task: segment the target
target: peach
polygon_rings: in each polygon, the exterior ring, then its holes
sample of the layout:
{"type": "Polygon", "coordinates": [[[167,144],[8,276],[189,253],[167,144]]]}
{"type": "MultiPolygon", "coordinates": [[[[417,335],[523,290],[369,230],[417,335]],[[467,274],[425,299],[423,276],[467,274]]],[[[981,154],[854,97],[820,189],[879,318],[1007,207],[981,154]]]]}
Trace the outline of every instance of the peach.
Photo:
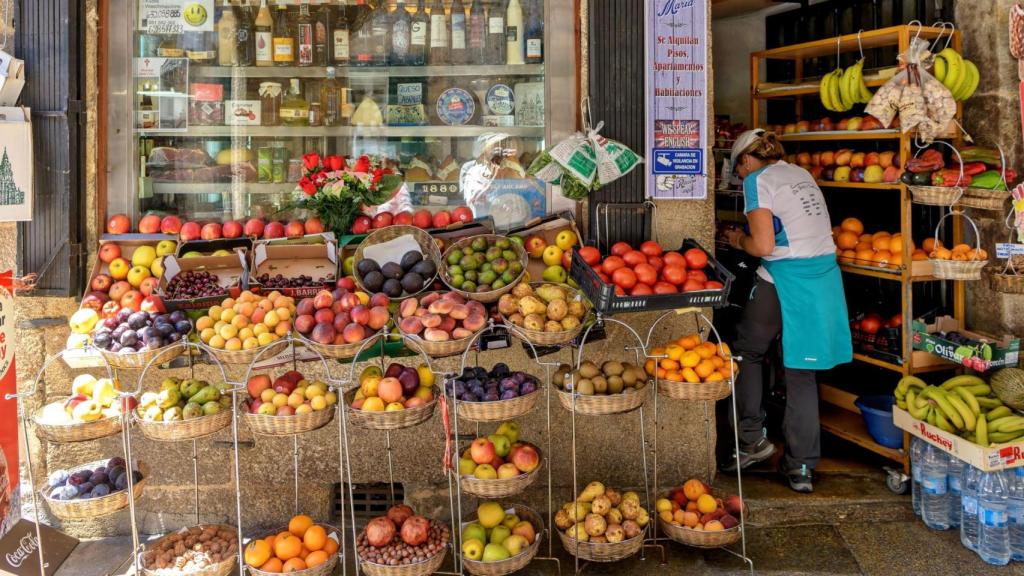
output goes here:
{"type": "Polygon", "coordinates": [[[820,164],[825,167],[831,166],[835,164],[835,152],[831,151],[826,151],[821,153],[820,158],[820,164]]]}
{"type": "Polygon", "coordinates": [[[333,325],[336,332],[340,334],[344,329],[347,326],[351,323],[351,318],[347,312],[341,312],[335,314],[333,325]]]}
{"type": "Polygon", "coordinates": [[[345,327],[343,331],[343,335],[347,343],[354,343],[362,341],[365,337],[365,332],[362,325],[355,323],[351,323],[345,327]]]}
{"type": "Polygon", "coordinates": [[[301,221],[297,220],[290,220],[284,229],[285,235],[290,238],[299,237],[303,236],[305,233],[305,227],[301,221]]]}
{"type": "Polygon", "coordinates": [[[877,152],[868,152],[865,156],[864,160],[865,166],[880,165],[880,154],[877,152]]]}
{"type": "Polygon", "coordinates": [[[687,527],[694,528],[700,521],[699,515],[691,511],[683,512],[683,519],[682,524],[687,527]]]}
{"type": "Polygon", "coordinates": [[[352,310],[352,309],[360,304],[360,301],[357,295],[353,293],[348,293],[343,295],[337,300],[342,303],[343,309],[346,311],[352,310]]]}
{"type": "Polygon", "coordinates": [[[370,319],[370,310],[365,306],[360,304],[351,308],[350,315],[353,322],[362,325],[367,325],[370,319]]]}
{"type": "Polygon", "coordinates": [[[441,324],[438,328],[446,332],[451,333],[455,329],[456,325],[456,320],[450,316],[443,316],[441,324]]]}
{"type": "Polygon", "coordinates": [[[403,393],[402,387],[400,382],[397,378],[391,377],[384,377],[378,385],[377,394],[385,403],[399,402],[402,397],[403,393]]]}
{"type": "Polygon", "coordinates": [[[427,308],[419,307],[413,316],[421,318],[429,314],[427,308]]]}
{"type": "Polygon", "coordinates": [[[316,294],[312,300],[313,308],[320,309],[331,308],[334,303],[334,299],[332,293],[327,290],[321,290],[316,294]]]}
{"type": "Polygon", "coordinates": [[[849,166],[852,168],[864,167],[866,164],[865,159],[866,155],[862,152],[853,152],[850,157],[849,166]]]}
{"type": "Polygon", "coordinates": [[[390,298],[385,294],[380,292],[372,295],[369,301],[369,305],[372,307],[381,306],[385,307],[389,306],[390,302],[390,298]]]}
{"type": "Polygon", "coordinates": [[[399,321],[399,327],[402,332],[409,334],[419,334],[424,328],[420,319],[416,317],[407,317],[409,318],[404,318],[399,321]]]}
{"type": "Polygon", "coordinates": [[[429,305],[441,298],[441,294],[435,292],[424,295],[420,300],[419,305],[423,307],[429,307],[429,305]]]}
{"type": "Polygon", "coordinates": [[[427,341],[434,342],[444,342],[450,340],[449,333],[435,328],[429,328],[424,331],[424,336],[427,341]]]}
{"type": "Polygon", "coordinates": [[[812,165],[812,158],[810,153],[806,152],[801,152],[797,154],[796,163],[799,165],[812,165]]]}
{"type": "Polygon", "coordinates": [[[706,493],[703,483],[696,479],[691,479],[684,482],[683,489],[684,494],[688,500],[695,501],[702,495],[706,493]]]}
{"type": "Polygon", "coordinates": [[[476,332],[483,328],[486,323],[486,317],[482,314],[474,312],[468,317],[462,321],[463,327],[473,332],[476,332]]]}
{"type": "Polygon", "coordinates": [[[895,160],[895,152],[891,151],[885,151],[878,154],[879,163],[883,168],[887,168],[895,165],[894,158],[895,160]]]}
{"type": "Polygon", "coordinates": [[[487,316],[487,312],[485,306],[481,303],[477,301],[471,301],[465,304],[470,308],[470,313],[477,313],[482,315],[487,316]]]}
{"type": "Polygon", "coordinates": [[[332,344],[336,336],[334,328],[331,324],[318,324],[312,329],[311,339],[319,343],[326,345],[332,344]]]}
{"type": "Polygon", "coordinates": [[[295,323],[296,330],[302,334],[309,334],[316,325],[316,321],[312,315],[306,314],[297,316],[295,323]]]}
{"type": "Polygon", "coordinates": [[[332,324],[335,316],[332,310],[328,308],[322,309],[315,311],[314,318],[317,324],[332,324]]]}
{"type": "Polygon", "coordinates": [[[435,314],[430,314],[428,313],[420,318],[422,323],[425,328],[431,329],[439,327],[442,323],[442,316],[435,314]]]}
{"type": "Polygon", "coordinates": [[[453,292],[449,292],[442,295],[441,299],[450,301],[457,304],[462,304],[466,303],[466,299],[459,294],[453,292]]]}
{"type": "Polygon", "coordinates": [[[406,318],[414,316],[419,306],[415,298],[410,298],[402,301],[399,307],[399,313],[402,318],[406,318]]]}
{"type": "Polygon", "coordinates": [[[441,299],[430,304],[427,310],[432,314],[446,315],[451,313],[456,303],[446,299],[441,299]]]}
{"type": "Polygon", "coordinates": [[[314,301],[313,299],[305,298],[297,304],[295,313],[297,316],[306,315],[312,315],[316,312],[316,308],[313,303],[314,301]]]}
{"type": "Polygon", "coordinates": [[[386,306],[375,306],[369,310],[369,319],[367,326],[374,331],[379,330],[387,324],[390,317],[386,306]]]}
{"type": "Polygon", "coordinates": [[[462,304],[455,304],[449,314],[453,319],[458,320],[462,320],[468,317],[470,312],[470,308],[466,305],[462,304]]]}
{"type": "Polygon", "coordinates": [[[469,337],[473,335],[472,331],[465,329],[467,328],[458,327],[453,330],[451,334],[453,339],[458,340],[464,339],[469,337]]]}

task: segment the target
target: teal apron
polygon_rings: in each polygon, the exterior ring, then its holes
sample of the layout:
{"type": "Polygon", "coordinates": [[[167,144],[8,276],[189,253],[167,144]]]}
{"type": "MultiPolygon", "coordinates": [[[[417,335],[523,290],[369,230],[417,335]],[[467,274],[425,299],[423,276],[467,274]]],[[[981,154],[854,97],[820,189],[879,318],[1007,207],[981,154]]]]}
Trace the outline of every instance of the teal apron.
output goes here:
{"type": "Polygon", "coordinates": [[[778,294],[782,315],[782,336],[785,368],[796,369],[827,370],[837,365],[852,361],[852,344],[847,310],[841,274],[834,253],[818,257],[771,260],[762,260],[762,264],[771,275],[778,294]]]}

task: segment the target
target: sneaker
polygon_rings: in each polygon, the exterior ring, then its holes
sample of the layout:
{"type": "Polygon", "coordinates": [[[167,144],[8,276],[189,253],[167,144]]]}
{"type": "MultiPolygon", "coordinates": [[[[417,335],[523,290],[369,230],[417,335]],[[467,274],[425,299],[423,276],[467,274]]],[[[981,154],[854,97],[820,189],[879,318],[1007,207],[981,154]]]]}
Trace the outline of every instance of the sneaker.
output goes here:
{"type": "Polygon", "coordinates": [[[785,470],[780,466],[780,472],[787,480],[791,489],[800,493],[813,493],[813,485],[812,470],[805,465],[793,469],[785,470]]]}
{"type": "MultiPolygon", "coordinates": [[[[774,445],[764,437],[763,437],[753,444],[745,446],[741,445],[739,456],[739,464],[741,469],[745,469],[757,463],[767,460],[775,453],[776,449],[774,445]]],[[[735,472],[737,461],[734,456],[720,465],[720,469],[724,472],[735,472]]]]}

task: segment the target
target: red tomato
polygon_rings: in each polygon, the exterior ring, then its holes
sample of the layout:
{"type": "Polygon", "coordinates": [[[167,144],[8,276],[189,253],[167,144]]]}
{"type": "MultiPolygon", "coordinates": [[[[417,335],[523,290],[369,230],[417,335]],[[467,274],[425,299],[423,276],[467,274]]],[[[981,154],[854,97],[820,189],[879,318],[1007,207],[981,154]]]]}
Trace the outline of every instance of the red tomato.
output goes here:
{"type": "Polygon", "coordinates": [[[675,251],[665,252],[662,257],[666,266],[672,265],[681,266],[686,266],[686,262],[684,257],[679,253],[675,251]]]}
{"type": "Polygon", "coordinates": [[[705,283],[695,279],[688,279],[684,284],[682,288],[683,292],[699,291],[705,289],[705,283]]]}
{"type": "Polygon", "coordinates": [[[612,280],[614,284],[621,287],[625,290],[633,288],[637,282],[637,276],[633,270],[627,267],[623,267],[615,270],[612,275],[612,280]]]}
{"type": "Polygon", "coordinates": [[[633,249],[628,243],[620,241],[612,245],[611,250],[611,254],[618,256],[622,256],[633,249]]]}
{"type": "Polygon", "coordinates": [[[643,283],[638,282],[633,288],[630,292],[630,295],[633,296],[650,295],[654,293],[650,285],[643,283]]]}
{"type": "Polygon", "coordinates": [[[623,288],[617,285],[614,288],[614,292],[616,296],[625,296],[626,294],[623,288]]]}
{"type": "Polygon", "coordinates": [[[634,269],[638,282],[649,285],[653,285],[657,280],[657,271],[652,265],[645,263],[637,265],[634,269]]]}
{"type": "Polygon", "coordinates": [[[678,292],[677,288],[673,285],[667,282],[659,281],[653,287],[655,294],[672,294],[678,292]]]}
{"type": "Polygon", "coordinates": [[[701,270],[691,270],[687,272],[687,280],[696,280],[702,283],[707,283],[708,279],[705,273],[701,270]]]}
{"type": "Polygon", "coordinates": [[[720,282],[712,280],[706,283],[706,289],[710,290],[714,289],[715,290],[719,290],[724,288],[724,285],[720,282]]]}
{"type": "Polygon", "coordinates": [[[640,249],[641,252],[648,256],[660,256],[663,252],[661,245],[654,241],[646,241],[641,244],[640,249]]]}
{"type": "Polygon", "coordinates": [[[622,255],[623,260],[627,266],[633,268],[640,264],[647,263],[647,257],[642,252],[635,250],[631,250],[622,255]]]}
{"type": "Polygon", "coordinates": [[[605,273],[610,275],[616,270],[625,266],[625,264],[622,258],[618,256],[612,256],[606,257],[602,264],[602,268],[605,273]]]}
{"type": "Polygon", "coordinates": [[[610,284],[611,282],[609,276],[602,271],[601,270],[597,270],[596,272],[601,280],[606,284],[610,284]]]}
{"type": "Polygon", "coordinates": [[[661,274],[663,280],[676,286],[679,286],[685,283],[686,279],[686,271],[685,266],[679,265],[666,265],[661,274]]]}
{"type": "Polygon", "coordinates": [[[581,258],[590,266],[595,266],[600,262],[601,258],[600,252],[597,248],[590,246],[584,246],[579,248],[578,253],[581,258]]]}
{"type": "Polygon", "coordinates": [[[660,272],[660,270],[664,267],[665,263],[662,257],[658,256],[648,256],[647,263],[654,267],[656,271],[660,272]]]}
{"type": "Polygon", "coordinates": [[[689,268],[695,270],[700,270],[706,267],[708,263],[708,256],[704,251],[698,248],[691,248],[685,252],[684,257],[689,268]]]}

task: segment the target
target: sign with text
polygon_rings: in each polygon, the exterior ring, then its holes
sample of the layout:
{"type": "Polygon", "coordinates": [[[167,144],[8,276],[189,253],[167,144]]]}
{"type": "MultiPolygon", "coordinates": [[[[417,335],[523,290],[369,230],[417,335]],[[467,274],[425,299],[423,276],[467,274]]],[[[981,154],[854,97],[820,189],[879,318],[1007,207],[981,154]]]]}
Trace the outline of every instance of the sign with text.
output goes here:
{"type": "MultiPolygon", "coordinates": [[[[35,524],[26,520],[22,520],[13,526],[12,530],[0,540],[0,576],[45,576],[40,574],[39,553],[39,544],[35,524]]],[[[43,543],[43,564],[46,576],[54,575],[77,545],[79,541],[44,524],[40,524],[39,528],[43,543]]]]}
{"type": "Polygon", "coordinates": [[[139,0],[139,30],[154,34],[162,34],[177,35],[189,32],[214,32],[214,22],[215,16],[213,0],[139,0]]]}
{"type": "Polygon", "coordinates": [[[646,112],[648,173],[647,196],[657,199],[705,199],[707,195],[707,179],[704,150],[708,134],[707,39],[706,20],[707,0],[656,0],[650,3],[647,30],[648,83],[646,112]]]}
{"type": "Polygon", "coordinates": [[[12,273],[8,271],[0,276],[0,538],[8,533],[20,518],[18,408],[16,400],[5,400],[7,394],[15,394],[17,390],[15,359],[14,299],[10,288],[12,273]]]}

